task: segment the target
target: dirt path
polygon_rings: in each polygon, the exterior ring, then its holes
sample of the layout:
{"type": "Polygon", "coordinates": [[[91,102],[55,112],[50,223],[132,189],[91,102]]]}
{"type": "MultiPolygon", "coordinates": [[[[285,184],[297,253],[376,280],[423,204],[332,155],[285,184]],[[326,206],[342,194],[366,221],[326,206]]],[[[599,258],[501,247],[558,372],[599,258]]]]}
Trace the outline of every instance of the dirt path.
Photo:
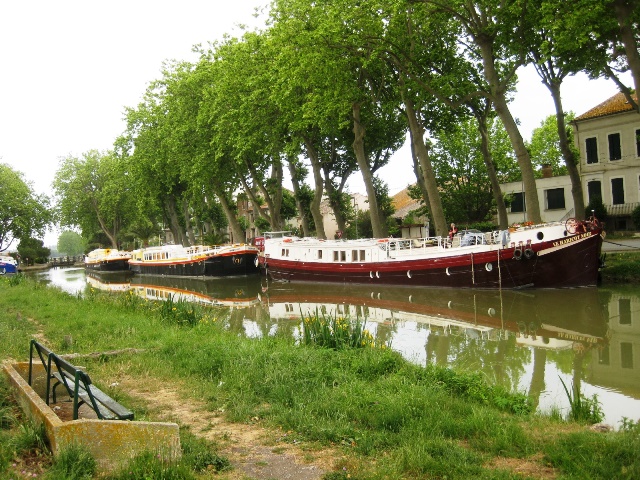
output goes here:
{"type": "Polygon", "coordinates": [[[119,379],[121,386],[133,396],[143,399],[150,407],[150,413],[156,418],[177,423],[182,426],[188,426],[193,434],[215,442],[221,447],[219,453],[229,459],[234,468],[234,471],[215,477],[228,480],[243,479],[267,480],[274,479],[320,480],[324,474],[330,471],[336,459],[340,457],[339,453],[327,450],[305,450],[285,440],[288,433],[277,431],[269,431],[261,427],[256,418],[256,423],[248,424],[229,423],[223,419],[222,412],[212,412],[207,410],[204,403],[191,400],[187,402],[180,398],[177,389],[169,387],[158,388],[142,385],[136,378],[119,379]]]}

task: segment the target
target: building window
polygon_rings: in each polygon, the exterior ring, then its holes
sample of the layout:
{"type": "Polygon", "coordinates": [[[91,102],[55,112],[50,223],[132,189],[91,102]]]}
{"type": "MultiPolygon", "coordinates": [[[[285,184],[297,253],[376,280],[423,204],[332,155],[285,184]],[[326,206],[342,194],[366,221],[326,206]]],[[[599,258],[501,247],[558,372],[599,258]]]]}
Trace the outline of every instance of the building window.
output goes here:
{"type": "Polygon", "coordinates": [[[599,358],[598,360],[600,365],[610,365],[610,348],[608,345],[599,349],[599,358]]]}
{"type": "Polygon", "coordinates": [[[616,160],[620,160],[622,157],[621,152],[620,133],[608,134],[609,152],[609,160],[613,161],[616,160]]]}
{"type": "Polygon", "coordinates": [[[525,212],[524,192],[514,192],[512,195],[513,198],[511,202],[511,213],[525,212]]]}
{"type": "Polygon", "coordinates": [[[592,137],[585,140],[586,152],[587,160],[587,164],[593,164],[598,163],[598,154],[597,137],[592,137]]]}
{"type": "Polygon", "coordinates": [[[565,205],[564,188],[556,188],[554,189],[550,189],[546,190],[547,209],[551,210],[552,209],[565,209],[565,205]]]}
{"type": "Polygon", "coordinates": [[[602,195],[601,182],[597,180],[594,180],[587,183],[588,199],[589,203],[593,201],[597,198],[602,199],[602,195]]]}
{"type": "Polygon", "coordinates": [[[623,178],[612,178],[611,181],[612,203],[614,205],[621,205],[625,203],[624,194],[624,189],[623,178]]]}
{"type": "Polygon", "coordinates": [[[640,129],[637,129],[635,132],[636,144],[636,156],[639,157],[640,157],[640,129]]]}
{"type": "Polygon", "coordinates": [[[631,325],[631,303],[630,299],[618,299],[619,313],[619,325],[631,325]]]}
{"type": "Polygon", "coordinates": [[[633,347],[632,343],[628,342],[620,342],[621,366],[622,368],[633,369],[633,347]]]}

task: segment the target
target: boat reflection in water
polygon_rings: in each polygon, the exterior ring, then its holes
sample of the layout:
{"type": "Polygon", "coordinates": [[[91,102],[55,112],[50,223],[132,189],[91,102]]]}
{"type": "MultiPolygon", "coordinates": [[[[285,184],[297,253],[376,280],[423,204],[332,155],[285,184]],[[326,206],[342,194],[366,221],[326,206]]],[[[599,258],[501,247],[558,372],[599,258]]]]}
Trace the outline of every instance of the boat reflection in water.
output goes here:
{"type": "Polygon", "coordinates": [[[233,278],[229,277],[212,279],[208,279],[173,277],[145,275],[120,274],[100,275],[93,272],[87,272],[87,283],[93,288],[117,292],[130,291],[145,299],[163,301],[171,298],[175,301],[184,301],[202,305],[235,308],[254,306],[260,303],[259,290],[260,286],[259,282],[249,282],[244,278],[233,278]]]}
{"type": "Polygon", "coordinates": [[[509,331],[515,335],[517,343],[557,349],[570,348],[575,341],[588,345],[602,345],[605,341],[607,329],[606,304],[596,288],[583,288],[563,290],[492,291],[488,290],[467,290],[393,287],[373,288],[365,286],[322,286],[311,284],[271,283],[265,295],[271,316],[279,318],[299,319],[301,314],[315,314],[317,309],[321,312],[362,318],[378,324],[392,327],[408,322],[414,322],[428,329],[437,329],[447,334],[459,331],[468,335],[489,338],[497,338],[509,331]]]}
{"type": "Polygon", "coordinates": [[[435,289],[386,286],[382,288],[305,283],[298,284],[271,282],[267,285],[254,278],[201,279],[159,276],[145,276],[112,274],[104,276],[87,271],[87,282],[94,288],[113,291],[134,291],[137,295],[150,300],[165,300],[170,298],[211,306],[230,307],[257,307],[253,321],[280,324],[284,320],[298,323],[303,316],[319,314],[345,316],[366,320],[368,329],[382,337],[395,348],[408,325],[416,325],[410,329],[447,335],[460,333],[469,338],[500,339],[512,335],[517,344],[558,350],[602,345],[606,343],[608,324],[606,293],[594,288],[514,291],[435,289]]]}

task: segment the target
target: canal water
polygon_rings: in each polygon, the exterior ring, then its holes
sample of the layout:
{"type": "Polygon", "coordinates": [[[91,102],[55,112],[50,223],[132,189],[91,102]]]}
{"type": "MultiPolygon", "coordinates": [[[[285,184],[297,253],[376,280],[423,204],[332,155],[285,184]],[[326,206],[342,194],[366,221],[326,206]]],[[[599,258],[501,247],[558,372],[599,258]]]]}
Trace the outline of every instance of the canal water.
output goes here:
{"type": "Polygon", "coordinates": [[[597,396],[608,424],[618,428],[622,419],[640,420],[640,290],[636,287],[609,287],[555,290],[487,291],[393,287],[347,286],[327,284],[296,284],[269,282],[263,277],[196,279],[115,274],[85,275],[84,268],[54,268],[31,275],[74,295],[82,295],[88,289],[133,292],[149,299],[164,300],[170,296],[226,309],[230,327],[247,336],[256,337],[296,331],[302,316],[321,314],[366,319],[366,328],[379,340],[388,344],[410,361],[420,365],[437,364],[461,370],[481,373],[488,381],[530,395],[540,410],[548,412],[555,407],[567,413],[568,401],[562,382],[568,387],[578,384],[585,397],[597,396]]]}

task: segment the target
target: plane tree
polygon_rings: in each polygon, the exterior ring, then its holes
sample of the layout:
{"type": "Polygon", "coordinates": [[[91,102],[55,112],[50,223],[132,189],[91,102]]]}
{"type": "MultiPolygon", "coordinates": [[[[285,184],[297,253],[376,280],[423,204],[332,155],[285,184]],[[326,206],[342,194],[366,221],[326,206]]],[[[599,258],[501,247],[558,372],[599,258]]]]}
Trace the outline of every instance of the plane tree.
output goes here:
{"type": "Polygon", "coordinates": [[[206,93],[206,101],[203,106],[201,122],[206,122],[212,130],[211,142],[215,149],[217,162],[236,174],[237,183],[242,186],[253,207],[256,218],[264,218],[273,230],[280,230],[283,226],[281,215],[283,197],[282,188],[284,173],[286,131],[280,117],[280,111],[270,99],[269,64],[269,49],[263,33],[247,33],[240,39],[231,39],[209,51],[208,55],[217,72],[215,83],[211,83],[206,93]]]}
{"type": "Polygon", "coordinates": [[[78,157],[70,155],[62,159],[61,164],[54,177],[53,187],[57,200],[57,208],[62,226],[79,227],[84,238],[91,240],[100,233],[106,236],[112,248],[118,248],[121,239],[120,234],[135,217],[137,212],[135,208],[135,197],[126,168],[126,163],[112,151],[103,152],[91,150],[78,157]]]}
{"type": "Polygon", "coordinates": [[[294,78],[310,87],[304,91],[307,96],[302,112],[310,118],[310,123],[324,133],[337,131],[347,126],[353,134],[351,145],[368,197],[374,237],[383,237],[387,235],[386,221],[378,205],[373,179],[375,171],[390,158],[386,153],[395,151],[403,143],[406,126],[399,119],[400,113],[396,108],[399,102],[385,80],[386,69],[381,61],[367,48],[362,38],[375,30],[383,28],[383,19],[363,15],[359,8],[369,8],[366,2],[356,5],[351,2],[311,3],[300,0],[279,0],[273,3],[272,18],[274,25],[288,33],[299,56],[295,58],[306,68],[296,71],[294,78]],[[372,147],[374,137],[367,132],[381,132],[375,126],[379,122],[384,126],[387,142],[383,149],[372,147]],[[299,72],[303,71],[307,74],[300,77],[299,72]],[[297,32],[295,38],[290,32],[297,32]]]}
{"type": "Polygon", "coordinates": [[[32,185],[24,179],[24,175],[4,163],[0,163],[0,212],[0,253],[6,250],[12,245],[14,241],[35,236],[43,236],[48,226],[52,225],[55,217],[50,205],[50,199],[45,195],[40,195],[35,192],[32,185]]]}
{"type": "Polygon", "coordinates": [[[509,95],[516,80],[516,70],[527,62],[527,52],[523,42],[516,40],[527,35],[532,25],[532,13],[526,1],[520,0],[505,2],[494,0],[411,0],[415,2],[424,3],[436,12],[447,15],[457,23],[455,29],[458,39],[458,56],[478,64],[481,68],[483,83],[478,89],[478,94],[485,96],[490,100],[496,113],[504,125],[510,139],[517,158],[525,193],[526,210],[529,220],[538,223],[542,222],[535,179],[530,156],[516,121],[509,108],[509,95]]]}

